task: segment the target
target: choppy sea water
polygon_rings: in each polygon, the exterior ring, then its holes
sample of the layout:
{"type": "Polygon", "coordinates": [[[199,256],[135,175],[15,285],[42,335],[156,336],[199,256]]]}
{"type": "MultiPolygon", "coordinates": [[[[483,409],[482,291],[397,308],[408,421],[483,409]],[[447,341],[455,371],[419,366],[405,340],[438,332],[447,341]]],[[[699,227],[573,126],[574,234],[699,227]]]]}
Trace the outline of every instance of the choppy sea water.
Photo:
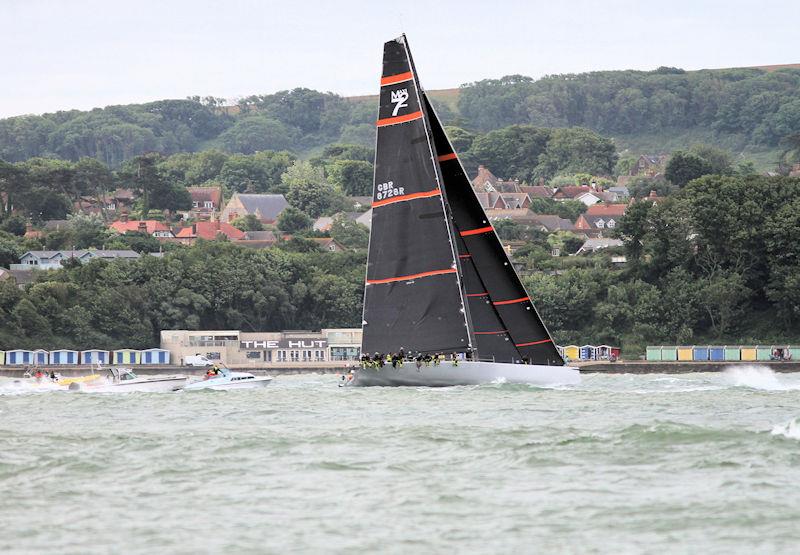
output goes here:
{"type": "Polygon", "coordinates": [[[336,376],[280,377],[264,390],[162,394],[103,394],[31,391],[0,380],[0,553],[796,553],[800,536],[800,375],[776,375],[756,367],[719,374],[669,375],[585,375],[581,386],[547,389],[510,385],[446,388],[338,388],[336,376]]]}

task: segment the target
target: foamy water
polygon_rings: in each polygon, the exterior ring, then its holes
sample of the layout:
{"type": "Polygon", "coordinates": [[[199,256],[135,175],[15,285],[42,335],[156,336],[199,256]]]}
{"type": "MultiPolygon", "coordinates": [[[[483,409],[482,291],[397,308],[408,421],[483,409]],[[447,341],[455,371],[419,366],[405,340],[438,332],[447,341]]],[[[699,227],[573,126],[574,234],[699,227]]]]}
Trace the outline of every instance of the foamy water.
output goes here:
{"type": "Polygon", "coordinates": [[[585,375],[582,385],[551,389],[506,384],[438,389],[410,388],[338,389],[336,376],[297,376],[280,378],[264,390],[183,394],[81,394],[45,391],[0,379],[0,553],[414,553],[794,553],[800,541],[798,491],[800,460],[800,376],[739,367],[726,373],[681,375],[585,375]]]}

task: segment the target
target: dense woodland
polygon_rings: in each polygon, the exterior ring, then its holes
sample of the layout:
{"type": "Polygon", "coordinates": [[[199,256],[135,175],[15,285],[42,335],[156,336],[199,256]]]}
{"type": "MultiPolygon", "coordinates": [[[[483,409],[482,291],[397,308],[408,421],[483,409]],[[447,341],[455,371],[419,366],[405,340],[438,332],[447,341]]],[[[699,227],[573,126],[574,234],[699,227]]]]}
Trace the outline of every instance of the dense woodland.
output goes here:
{"type": "MultiPolygon", "coordinates": [[[[309,239],[313,218],[353,209],[345,197],[371,194],[374,105],[305,89],[242,99],[234,109],[223,109],[221,99],[198,98],[0,120],[0,192],[7,201],[0,212],[0,267],[16,262],[27,249],[130,248],[143,253],[167,250],[162,258],[144,256],[136,262],[99,260],[39,275],[37,282],[21,290],[8,281],[0,283],[0,347],[87,348],[149,347],[157,343],[161,328],[268,330],[359,326],[367,234],[365,228],[339,216],[329,234],[352,250],[344,254],[322,252],[309,239]],[[277,226],[295,237],[269,250],[250,250],[225,241],[201,242],[192,247],[159,244],[155,238],[136,233],[119,236],[108,231],[102,217],[74,215],[74,204],[124,186],[138,193],[133,215],[160,219],[188,206],[187,186],[221,185],[226,198],[235,192],[283,193],[291,205],[277,226]],[[38,238],[23,238],[26,224],[67,218],[69,225],[38,238]]],[[[616,230],[625,247],[571,257],[582,241],[567,232],[547,234],[510,222],[497,223],[501,238],[526,241],[514,259],[523,266],[526,285],[558,342],[622,344],[627,355],[640,354],[646,344],[800,342],[795,330],[800,313],[799,243],[800,179],[763,176],[746,157],[701,143],[673,152],[663,178],[632,180],[631,195],[641,199],[654,190],[663,198],[655,205],[643,199],[632,205],[616,230]],[[626,266],[611,264],[612,254],[626,254],[626,266]],[[550,256],[554,245],[562,249],[564,257],[550,256]]],[[[530,80],[519,76],[463,86],[457,103],[436,108],[469,171],[484,163],[498,176],[553,185],[594,182],[608,184],[629,170],[633,160],[611,136],[642,132],[669,135],[703,127],[713,138],[775,149],[769,169],[784,173],[800,156],[800,71],[735,70],[690,72],[663,68],[653,72],[605,72],[530,80]]],[[[575,221],[583,205],[536,199],[531,209],[539,213],[554,213],[575,221]]],[[[241,229],[259,229],[257,220],[236,221],[241,229]]]]}

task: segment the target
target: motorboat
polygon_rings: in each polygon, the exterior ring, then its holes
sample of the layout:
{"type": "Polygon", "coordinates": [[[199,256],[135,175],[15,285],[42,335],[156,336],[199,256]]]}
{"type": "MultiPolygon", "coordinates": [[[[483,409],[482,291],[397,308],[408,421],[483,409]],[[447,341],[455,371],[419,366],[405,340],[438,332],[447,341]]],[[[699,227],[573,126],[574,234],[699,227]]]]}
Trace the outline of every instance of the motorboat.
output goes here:
{"type": "Polygon", "coordinates": [[[211,373],[206,375],[205,379],[193,382],[183,387],[183,391],[217,390],[252,389],[266,387],[272,381],[272,377],[268,376],[258,377],[250,373],[232,371],[225,367],[216,367],[216,373],[211,373]]]}
{"type": "Polygon", "coordinates": [[[97,392],[172,392],[180,389],[186,384],[188,377],[184,375],[139,377],[130,368],[109,368],[103,378],[86,382],[74,382],[69,384],[69,389],[73,390],[97,392]]]}

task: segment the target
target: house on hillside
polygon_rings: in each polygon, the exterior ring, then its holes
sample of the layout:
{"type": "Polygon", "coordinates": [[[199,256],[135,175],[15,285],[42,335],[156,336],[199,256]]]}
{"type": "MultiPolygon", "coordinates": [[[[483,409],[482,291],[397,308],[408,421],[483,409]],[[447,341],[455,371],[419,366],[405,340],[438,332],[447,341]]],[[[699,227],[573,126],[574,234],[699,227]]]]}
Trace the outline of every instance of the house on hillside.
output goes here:
{"type": "Polygon", "coordinates": [[[60,250],[58,251],[29,251],[23,254],[20,258],[20,263],[11,265],[10,270],[40,270],[57,269],[61,268],[63,263],[68,260],[77,260],[78,262],[85,263],[96,258],[113,259],[121,258],[124,259],[137,259],[140,255],[134,251],[129,250],[60,250]]]}
{"type": "Polygon", "coordinates": [[[575,231],[575,225],[568,219],[562,218],[556,215],[540,215],[538,214],[534,216],[532,225],[539,230],[549,233],[559,231],[575,231]]]}
{"type": "Polygon", "coordinates": [[[115,213],[129,212],[132,207],[136,197],[135,193],[132,189],[119,188],[111,192],[108,192],[96,197],[82,197],[74,203],[74,211],[86,214],[101,215],[108,212],[115,213]]]}
{"type": "Polygon", "coordinates": [[[372,203],[372,196],[348,196],[347,200],[352,203],[353,210],[357,211],[361,211],[370,207],[372,203]]]}
{"type": "MultiPolygon", "coordinates": [[[[323,216],[314,221],[313,227],[314,231],[326,232],[330,231],[335,216],[323,216]]],[[[341,215],[354,222],[364,225],[363,220],[364,213],[360,212],[342,212],[341,215]]]]}
{"type": "Polygon", "coordinates": [[[552,198],[554,193],[554,189],[550,187],[542,186],[530,186],[524,185],[519,187],[520,191],[527,194],[530,199],[539,198],[552,198]]]}
{"type": "Polygon", "coordinates": [[[324,250],[330,252],[341,252],[346,250],[346,248],[335,240],[331,238],[312,238],[312,240],[320,246],[324,250]]]}
{"type": "Polygon", "coordinates": [[[494,209],[485,211],[488,218],[492,222],[500,220],[510,220],[522,225],[535,225],[537,215],[532,212],[528,209],[494,209]]]}
{"type": "Polygon", "coordinates": [[[278,238],[273,231],[266,230],[264,231],[249,231],[245,232],[245,237],[237,242],[237,245],[252,248],[270,248],[278,242],[278,238]]]}
{"type": "Polygon", "coordinates": [[[191,225],[184,227],[178,230],[175,236],[178,241],[183,244],[192,244],[198,239],[202,239],[212,241],[220,237],[224,237],[231,241],[240,241],[246,237],[246,233],[242,231],[230,224],[218,221],[199,221],[191,225]]]}
{"type": "Polygon", "coordinates": [[[497,178],[489,169],[481,164],[478,169],[478,174],[472,181],[472,185],[476,192],[520,193],[520,185],[519,180],[507,181],[497,178]]]}
{"type": "Polygon", "coordinates": [[[628,204],[597,204],[589,207],[585,213],[580,215],[576,221],[575,228],[582,230],[601,230],[613,230],[626,211],[628,204]]]}
{"type": "Polygon", "coordinates": [[[603,249],[623,246],[623,241],[618,239],[610,238],[588,238],[576,253],[576,255],[590,253],[603,249]]]}
{"type": "Polygon", "coordinates": [[[245,194],[235,193],[223,210],[220,219],[225,222],[231,222],[237,218],[251,214],[255,216],[264,224],[272,225],[276,222],[281,212],[290,205],[282,194],[245,194]]]}
{"type": "Polygon", "coordinates": [[[214,187],[187,187],[192,203],[192,210],[184,214],[190,218],[202,220],[209,220],[213,214],[221,209],[223,196],[221,187],[216,186],[214,187]]]}
{"type": "Polygon", "coordinates": [[[641,155],[628,173],[632,176],[654,177],[663,174],[668,160],[668,155],[641,155]]]}
{"type": "Polygon", "coordinates": [[[169,226],[163,222],[155,220],[128,220],[127,214],[123,213],[118,221],[113,222],[109,225],[109,229],[118,233],[138,232],[150,235],[160,240],[165,239],[173,238],[174,235],[169,226]]]}

